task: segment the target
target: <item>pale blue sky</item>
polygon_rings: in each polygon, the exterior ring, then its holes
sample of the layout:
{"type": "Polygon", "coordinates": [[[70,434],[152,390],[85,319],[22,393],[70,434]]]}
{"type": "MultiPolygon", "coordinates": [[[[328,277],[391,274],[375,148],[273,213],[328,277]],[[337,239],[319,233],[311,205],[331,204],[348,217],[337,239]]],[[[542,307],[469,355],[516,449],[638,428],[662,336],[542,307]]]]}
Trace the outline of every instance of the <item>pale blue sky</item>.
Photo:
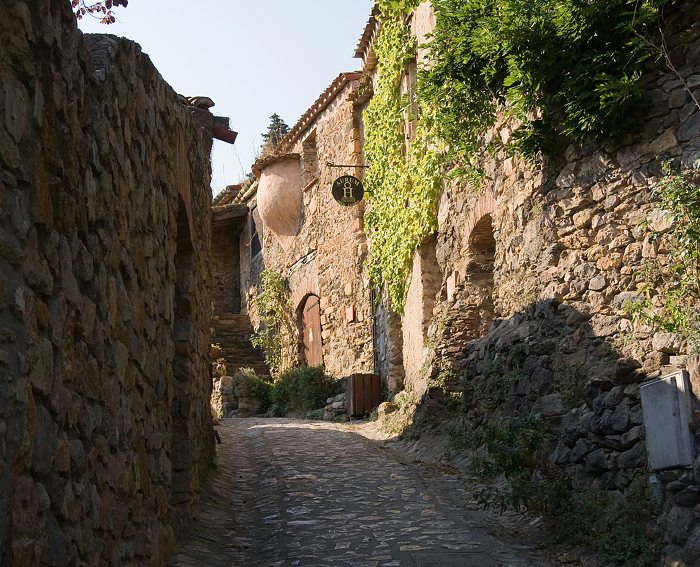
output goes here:
{"type": "Polygon", "coordinates": [[[234,147],[215,140],[212,187],[215,193],[245,177],[262,142],[260,134],[266,130],[270,115],[277,112],[291,127],[340,72],[359,69],[360,61],[352,57],[375,0],[130,0],[128,8],[117,10],[118,23],[104,27],[86,17],[79,25],[84,32],[110,33],[127,37],[139,43],[167,81],[178,92],[188,96],[201,95],[211,97],[217,105],[211,111],[231,118],[231,127],[240,134],[234,147]]]}

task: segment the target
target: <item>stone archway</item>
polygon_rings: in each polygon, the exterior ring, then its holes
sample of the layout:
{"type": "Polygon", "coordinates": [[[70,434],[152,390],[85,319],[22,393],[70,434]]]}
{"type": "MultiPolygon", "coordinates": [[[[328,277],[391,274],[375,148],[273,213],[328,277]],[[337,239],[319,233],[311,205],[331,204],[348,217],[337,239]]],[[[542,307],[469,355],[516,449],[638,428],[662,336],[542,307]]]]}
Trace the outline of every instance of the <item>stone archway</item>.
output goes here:
{"type": "Polygon", "coordinates": [[[491,214],[484,215],[474,223],[468,238],[468,262],[465,275],[466,286],[472,311],[470,319],[470,338],[474,339],[485,336],[495,315],[493,296],[494,278],[494,269],[496,245],[491,214]]]}

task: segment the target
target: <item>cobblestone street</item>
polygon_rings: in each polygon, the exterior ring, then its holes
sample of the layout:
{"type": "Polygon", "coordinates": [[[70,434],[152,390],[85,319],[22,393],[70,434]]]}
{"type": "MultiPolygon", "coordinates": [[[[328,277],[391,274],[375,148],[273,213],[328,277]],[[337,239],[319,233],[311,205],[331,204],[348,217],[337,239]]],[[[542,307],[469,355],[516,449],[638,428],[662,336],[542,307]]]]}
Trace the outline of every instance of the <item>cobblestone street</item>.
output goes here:
{"type": "Polygon", "coordinates": [[[218,465],[209,491],[202,500],[200,518],[187,531],[178,548],[173,565],[181,567],[256,566],[264,567],[329,565],[351,567],[517,567],[553,565],[526,548],[502,542],[484,529],[484,514],[470,506],[462,497],[461,482],[437,470],[411,463],[353,431],[351,425],[279,419],[224,419],[217,428],[224,444],[218,446],[218,465]]]}

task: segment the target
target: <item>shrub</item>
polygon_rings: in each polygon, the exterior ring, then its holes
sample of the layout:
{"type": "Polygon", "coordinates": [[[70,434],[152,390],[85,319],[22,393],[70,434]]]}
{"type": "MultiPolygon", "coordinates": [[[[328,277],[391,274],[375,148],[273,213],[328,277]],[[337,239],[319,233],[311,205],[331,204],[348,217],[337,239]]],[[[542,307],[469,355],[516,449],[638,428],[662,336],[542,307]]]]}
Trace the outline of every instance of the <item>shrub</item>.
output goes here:
{"type": "Polygon", "coordinates": [[[326,399],[336,395],[342,391],[342,382],[325,372],[323,366],[305,367],[307,366],[285,371],[277,380],[272,387],[271,396],[271,413],[278,418],[292,412],[304,415],[310,411],[325,406],[326,399]]]}
{"type": "Polygon", "coordinates": [[[553,524],[556,532],[561,538],[576,544],[591,546],[603,559],[625,567],[650,567],[658,564],[658,542],[647,537],[646,525],[656,515],[656,507],[652,501],[644,478],[640,477],[633,482],[624,495],[607,492],[592,488],[582,493],[571,495],[554,518],[553,524]]]}
{"type": "Polygon", "coordinates": [[[440,133],[468,164],[484,152],[482,134],[496,123],[499,102],[505,102],[509,111],[520,123],[508,144],[531,158],[540,151],[554,154],[563,135],[579,142],[616,138],[627,132],[634,123],[635,112],[643,103],[641,76],[645,61],[658,55],[647,36],[653,34],[666,0],[538,0],[433,0],[437,21],[430,45],[432,65],[422,73],[420,98],[435,108],[435,117],[440,133]]]}
{"type": "Polygon", "coordinates": [[[647,536],[646,526],[657,513],[643,476],[635,479],[623,495],[594,488],[575,494],[561,470],[547,464],[545,444],[549,434],[541,417],[537,413],[523,417],[489,422],[481,434],[480,442],[488,455],[476,463],[478,475],[486,479],[500,478],[506,480],[495,486],[488,486],[480,490],[477,497],[483,505],[496,508],[503,512],[509,509],[545,516],[561,540],[591,548],[605,560],[624,567],[650,567],[658,564],[658,543],[647,536]]]}
{"type": "Polygon", "coordinates": [[[508,509],[523,510],[537,514],[554,514],[560,502],[566,496],[568,487],[559,469],[547,467],[544,445],[548,435],[544,421],[539,414],[531,414],[527,416],[498,421],[492,419],[481,433],[481,440],[489,456],[476,462],[477,473],[482,477],[494,479],[501,476],[507,481],[505,486],[489,486],[481,490],[477,496],[482,505],[498,508],[502,512],[508,509]]]}
{"type": "Polygon", "coordinates": [[[247,368],[240,368],[233,376],[233,385],[234,391],[237,397],[247,397],[256,399],[261,402],[260,412],[263,413],[267,411],[270,406],[273,386],[270,382],[266,381],[258,376],[253,369],[247,368]]]}

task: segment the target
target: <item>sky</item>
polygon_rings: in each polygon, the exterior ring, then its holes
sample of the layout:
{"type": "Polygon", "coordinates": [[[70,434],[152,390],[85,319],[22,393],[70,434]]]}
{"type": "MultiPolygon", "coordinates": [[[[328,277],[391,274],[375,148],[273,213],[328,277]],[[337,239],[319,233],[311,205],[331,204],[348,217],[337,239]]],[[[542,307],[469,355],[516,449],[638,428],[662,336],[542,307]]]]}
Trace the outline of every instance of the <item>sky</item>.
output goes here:
{"type": "Polygon", "coordinates": [[[234,146],[215,140],[212,158],[212,187],[214,194],[243,179],[253,163],[262,143],[261,134],[266,131],[271,114],[278,113],[291,128],[339,73],[359,69],[362,62],[352,57],[375,0],[130,0],[128,7],[115,9],[118,22],[107,27],[86,16],[78,25],[85,32],[109,33],[135,40],[149,56],[164,78],[178,93],[188,96],[207,96],[215,102],[212,113],[231,118],[231,129],[239,133],[234,146]]]}

